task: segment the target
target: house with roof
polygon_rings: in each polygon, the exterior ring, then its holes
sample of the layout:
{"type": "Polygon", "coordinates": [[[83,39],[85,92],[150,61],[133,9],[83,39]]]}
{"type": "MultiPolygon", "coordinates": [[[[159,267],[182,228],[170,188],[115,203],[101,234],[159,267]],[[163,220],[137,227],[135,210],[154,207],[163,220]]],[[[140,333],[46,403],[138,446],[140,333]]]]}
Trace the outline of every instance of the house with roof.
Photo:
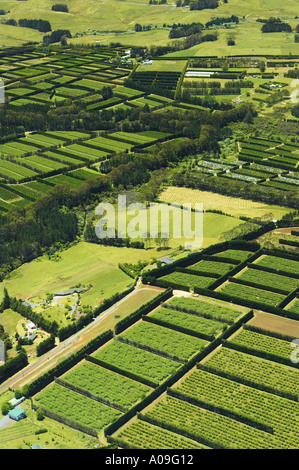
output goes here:
{"type": "Polygon", "coordinates": [[[42,449],[41,445],[39,444],[35,444],[31,446],[31,449],[42,449]]]}
{"type": "Polygon", "coordinates": [[[14,407],[18,406],[19,404],[25,400],[25,397],[23,396],[19,398],[13,398],[10,400],[9,401],[10,404],[14,407]]]}
{"type": "Polygon", "coordinates": [[[8,414],[9,418],[10,418],[16,421],[20,421],[22,419],[26,417],[26,412],[22,409],[18,407],[14,407],[8,414]]]}
{"type": "Polygon", "coordinates": [[[169,257],[163,257],[165,258],[160,258],[160,260],[161,264],[168,265],[173,263],[175,261],[169,257]]]}

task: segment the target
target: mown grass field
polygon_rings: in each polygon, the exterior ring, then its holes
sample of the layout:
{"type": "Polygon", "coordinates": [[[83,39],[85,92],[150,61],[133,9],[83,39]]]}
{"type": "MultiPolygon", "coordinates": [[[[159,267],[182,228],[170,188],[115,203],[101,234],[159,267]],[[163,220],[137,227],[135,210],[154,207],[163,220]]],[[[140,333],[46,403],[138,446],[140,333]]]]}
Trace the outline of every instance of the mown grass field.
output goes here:
{"type": "MultiPolygon", "coordinates": [[[[70,40],[78,44],[99,41],[106,44],[112,41],[117,41],[126,45],[165,45],[170,42],[168,38],[169,28],[163,28],[163,24],[202,22],[204,24],[215,16],[230,16],[235,13],[242,19],[236,30],[236,46],[226,46],[227,35],[235,30],[219,29],[220,35],[216,44],[204,43],[191,49],[192,55],[222,55],[244,53],[257,53],[262,50],[261,54],[270,53],[299,53],[299,44],[294,44],[293,33],[289,34],[280,33],[260,36],[261,23],[255,23],[257,18],[267,18],[271,16],[279,16],[289,20],[292,26],[296,26],[295,16],[299,13],[298,2],[294,0],[287,0],[282,3],[278,0],[269,0],[265,1],[253,0],[249,3],[242,0],[231,0],[225,5],[222,1],[216,10],[191,11],[187,8],[177,8],[174,3],[166,5],[149,5],[148,0],[124,1],[117,0],[97,2],[96,0],[86,0],[83,9],[81,0],[68,0],[69,13],[51,12],[52,0],[29,0],[25,2],[3,2],[1,8],[11,11],[3,18],[27,18],[30,11],[30,18],[40,18],[50,21],[53,29],[69,29],[73,36],[78,33],[83,36],[70,40]],[[134,33],[135,22],[144,25],[152,25],[152,31],[134,33]],[[122,33],[110,33],[117,30],[122,33]]],[[[15,44],[32,40],[41,40],[44,33],[6,25],[1,27],[1,43],[7,45],[15,44]]],[[[183,50],[180,54],[184,55],[183,50]]]]}
{"type": "Polygon", "coordinates": [[[277,220],[290,211],[288,208],[272,205],[265,204],[261,202],[256,202],[239,198],[235,198],[214,193],[207,191],[201,191],[196,189],[192,189],[179,187],[169,187],[159,195],[159,200],[163,202],[174,203],[176,202],[181,204],[186,203],[203,203],[203,209],[206,210],[210,209],[215,210],[220,210],[235,217],[245,216],[248,217],[261,217],[267,214],[273,214],[273,218],[277,220]]]}
{"type": "MultiPolygon", "coordinates": [[[[203,230],[203,240],[202,247],[204,248],[212,244],[219,242],[222,234],[227,231],[231,230],[244,222],[236,218],[214,213],[204,213],[202,218],[203,230]]],[[[184,220],[181,214],[169,211],[169,241],[168,246],[172,249],[183,246],[187,243],[194,241],[194,237],[190,239],[184,236],[184,228],[183,224],[184,220]],[[182,221],[181,228],[181,237],[177,238],[173,228],[175,217],[175,227],[178,228],[178,216],[180,216],[182,221]]],[[[151,220],[151,214],[149,208],[147,211],[147,225],[149,229],[151,222],[152,224],[152,229],[151,233],[155,234],[156,233],[161,232],[161,219],[158,223],[153,217],[151,220]]],[[[183,199],[176,199],[172,201],[168,200],[160,201],[169,203],[176,202],[182,204],[190,201],[183,199]]],[[[191,215],[192,230],[194,229],[195,217],[194,211],[191,215]]],[[[158,247],[155,243],[155,238],[152,238],[150,244],[151,248],[158,247]]],[[[128,215],[128,224],[133,220],[135,216],[128,215]]],[[[141,237],[136,239],[146,241],[141,237]]],[[[135,231],[139,231],[138,226],[137,225],[135,231]]],[[[163,256],[163,252],[159,252],[161,257],[163,256]]]]}
{"type": "MultiPolygon", "coordinates": [[[[1,295],[4,287],[7,287],[9,294],[18,298],[41,301],[45,298],[47,293],[53,293],[57,291],[66,290],[79,284],[93,286],[82,295],[82,304],[95,306],[99,304],[103,299],[109,297],[116,292],[124,291],[133,280],[118,268],[118,263],[130,262],[135,263],[153,258],[159,258],[169,254],[176,248],[183,244],[187,239],[183,237],[169,239],[169,249],[158,251],[158,247],[152,239],[150,250],[136,249],[123,247],[119,248],[82,242],[60,253],[60,261],[50,261],[47,256],[40,257],[30,263],[26,263],[11,273],[0,285],[1,295]]],[[[230,230],[242,223],[239,219],[212,213],[204,213],[203,218],[203,246],[205,247],[218,242],[223,232],[230,230]]],[[[172,236],[172,216],[170,212],[170,236],[172,236]]]]}

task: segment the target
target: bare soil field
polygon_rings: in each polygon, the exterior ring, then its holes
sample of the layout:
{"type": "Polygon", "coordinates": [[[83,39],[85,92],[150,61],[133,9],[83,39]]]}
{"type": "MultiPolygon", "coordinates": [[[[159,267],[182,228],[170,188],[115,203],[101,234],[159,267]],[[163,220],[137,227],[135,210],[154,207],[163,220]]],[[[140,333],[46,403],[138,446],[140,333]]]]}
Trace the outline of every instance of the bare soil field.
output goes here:
{"type": "Polygon", "coordinates": [[[250,325],[262,328],[271,331],[291,336],[295,338],[299,338],[299,322],[291,319],[281,317],[267,313],[259,311],[254,311],[254,317],[247,323],[250,325]]]}

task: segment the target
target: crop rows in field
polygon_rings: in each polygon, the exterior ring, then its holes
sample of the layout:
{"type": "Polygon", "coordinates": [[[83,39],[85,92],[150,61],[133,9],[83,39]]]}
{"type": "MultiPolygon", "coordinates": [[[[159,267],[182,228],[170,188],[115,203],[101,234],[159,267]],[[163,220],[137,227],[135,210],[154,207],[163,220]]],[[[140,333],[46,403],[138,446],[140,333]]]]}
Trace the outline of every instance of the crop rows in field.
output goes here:
{"type": "Polygon", "coordinates": [[[70,175],[66,174],[61,174],[59,175],[47,178],[45,180],[54,186],[55,185],[61,184],[62,185],[67,185],[71,187],[72,188],[76,188],[83,183],[78,179],[76,178],[72,178],[70,175]]]}
{"type": "Polygon", "coordinates": [[[85,361],[72,369],[63,376],[63,380],[72,385],[81,389],[83,389],[110,403],[118,405],[126,410],[132,407],[137,402],[143,398],[152,390],[147,386],[138,382],[92,363],[85,361]]]}
{"type": "Polygon", "coordinates": [[[244,351],[259,356],[266,358],[270,358],[272,360],[284,363],[291,366],[295,365],[295,363],[292,363],[290,356],[292,351],[289,341],[282,340],[246,329],[243,329],[235,335],[230,339],[229,344],[235,345],[238,347],[244,348],[244,351]]]}
{"type": "MultiPolygon", "coordinates": [[[[104,160],[115,153],[125,152],[134,146],[150,144],[159,139],[168,137],[168,134],[152,131],[137,133],[118,132],[107,137],[97,137],[93,138],[87,133],[76,131],[50,131],[42,134],[31,134],[8,144],[0,145],[0,152],[9,147],[12,155],[6,154],[6,158],[13,159],[13,161],[1,159],[0,174],[4,182],[19,183],[28,180],[33,180],[37,177],[42,177],[52,184],[65,184],[74,188],[86,180],[98,176],[97,171],[82,169],[84,165],[104,160]],[[70,169],[70,174],[57,174],[70,169]],[[74,173],[73,168],[80,168],[74,173]]],[[[9,187],[2,191],[4,201],[8,201],[22,197],[24,206],[29,201],[37,198],[38,193],[33,193],[22,186],[18,195],[11,195],[9,187]]]]}
{"type": "Polygon", "coordinates": [[[184,331],[189,334],[200,337],[212,339],[224,331],[225,327],[224,323],[216,320],[199,316],[182,311],[169,308],[159,307],[150,314],[148,320],[162,324],[174,330],[184,331]]]}
{"type": "Polygon", "coordinates": [[[262,186],[267,186],[275,188],[279,190],[288,191],[298,192],[298,186],[290,183],[286,183],[279,181],[279,179],[276,180],[267,181],[260,184],[264,185],[262,186]]]}
{"type": "Polygon", "coordinates": [[[34,401],[35,405],[57,415],[92,429],[97,432],[121,415],[121,412],[115,409],[55,383],[54,383],[44,389],[34,397],[34,401]]]}
{"type": "Polygon", "coordinates": [[[216,352],[209,359],[202,367],[206,370],[255,388],[273,393],[297,401],[299,396],[299,370],[293,367],[282,364],[224,347],[216,352]]]}
{"type": "Polygon", "coordinates": [[[234,297],[249,301],[258,302],[269,305],[276,306],[280,304],[285,297],[285,295],[280,294],[254,287],[250,287],[246,285],[238,284],[234,282],[228,282],[219,288],[219,292],[234,297]]]}
{"type": "Polygon", "coordinates": [[[213,273],[219,276],[221,276],[227,273],[232,270],[235,266],[228,263],[222,263],[217,261],[205,260],[204,260],[199,261],[199,262],[189,266],[188,268],[193,270],[196,271],[204,272],[213,273]]]}
{"type": "Polygon", "coordinates": [[[159,281],[163,281],[163,283],[167,283],[167,285],[175,287],[176,286],[182,286],[192,288],[206,288],[210,285],[215,281],[216,277],[209,277],[181,272],[175,271],[159,278],[159,281]]]}
{"type": "Polygon", "coordinates": [[[289,277],[277,274],[250,268],[245,268],[240,274],[236,276],[238,280],[239,279],[246,282],[252,282],[261,286],[265,288],[269,287],[274,289],[283,290],[287,293],[292,291],[298,287],[299,287],[299,280],[289,277]]]}
{"type": "Polygon", "coordinates": [[[236,264],[240,263],[244,261],[254,254],[253,253],[252,251],[244,250],[227,249],[227,250],[217,253],[214,256],[218,258],[225,258],[236,261],[236,264]]]}
{"type": "Polygon", "coordinates": [[[261,267],[273,269],[280,271],[285,272],[296,275],[299,275],[299,261],[281,257],[269,255],[263,255],[263,256],[257,259],[254,263],[261,267]]]}
{"type": "Polygon", "coordinates": [[[196,369],[173,388],[176,391],[199,402],[203,406],[218,409],[222,409],[229,413],[234,413],[238,419],[248,420],[272,428],[275,436],[277,436],[285,448],[298,447],[298,442],[297,437],[299,429],[297,421],[294,420],[294,416],[298,416],[299,410],[299,404],[295,402],[268,392],[262,392],[259,390],[200,369],[196,369]]]}
{"type": "Polygon", "coordinates": [[[165,307],[187,313],[194,314],[204,317],[213,319],[222,322],[232,324],[239,318],[242,313],[241,311],[230,308],[216,304],[211,302],[207,302],[194,298],[182,296],[180,297],[173,297],[162,305],[165,307]]]}
{"type": "Polygon", "coordinates": [[[174,433],[163,428],[163,429],[138,419],[121,431],[117,436],[117,442],[127,447],[135,449],[203,449],[208,447],[185,437],[174,433]]]}
{"type": "Polygon", "coordinates": [[[260,170],[255,169],[250,166],[247,166],[240,169],[234,171],[235,174],[238,174],[244,176],[249,176],[258,180],[269,178],[271,174],[270,174],[262,169],[258,169],[260,170]]]}
{"type": "Polygon", "coordinates": [[[288,307],[285,307],[287,311],[289,311],[299,315],[299,300],[297,299],[296,299],[290,303],[290,304],[286,306],[288,307]]]}
{"type": "Polygon", "coordinates": [[[156,71],[140,72],[138,71],[133,74],[134,75],[130,78],[134,86],[134,83],[141,85],[147,88],[153,87],[169,89],[170,90],[175,90],[179,79],[182,73],[178,72],[162,72],[156,71]]]}
{"type": "Polygon", "coordinates": [[[141,321],[120,335],[123,340],[129,340],[133,344],[135,343],[141,347],[149,347],[154,350],[177,358],[184,362],[196,353],[202,350],[206,346],[206,342],[199,338],[169,329],[169,328],[145,321],[141,321]]]}
{"type": "Polygon", "coordinates": [[[178,362],[144,350],[120,341],[114,340],[91,355],[96,359],[100,360],[113,367],[118,367],[123,371],[124,375],[131,374],[139,377],[141,382],[143,381],[151,383],[156,387],[161,382],[171,375],[182,365],[178,362]]]}
{"type": "Polygon", "coordinates": [[[246,174],[239,172],[228,172],[222,175],[222,177],[223,177],[235,180],[241,180],[241,181],[257,183],[261,181],[263,179],[259,176],[257,177],[256,175],[250,174],[246,174]]]}
{"type": "Polygon", "coordinates": [[[144,413],[142,419],[148,420],[149,422],[170,430],[174,430],[178,433],[194,440],[200,443],[216,448],[232,449],[255,448],[284,448],[280,440],[271,434],[248,425],[239,422],[226,416],[206,410],[182,400],[167,395],[164,399],[160,400],[153,408],[144,413]]]}
{"type": "Polygon", "coordinates": [[[18,198],[18,195],[15,193],[11,191],[7,188],[0,187],[0,199],[1,199],[5,201],[10,201],[15,199],[18,198]]]}

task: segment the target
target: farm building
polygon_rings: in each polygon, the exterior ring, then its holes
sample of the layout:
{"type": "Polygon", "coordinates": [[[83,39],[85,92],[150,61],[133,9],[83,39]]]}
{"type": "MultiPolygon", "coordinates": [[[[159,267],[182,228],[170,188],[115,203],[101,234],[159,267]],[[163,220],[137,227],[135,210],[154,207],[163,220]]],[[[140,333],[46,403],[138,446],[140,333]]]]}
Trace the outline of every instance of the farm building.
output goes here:
{"type": "Polygon", "coordinates": [[[1,339],[0,341],[0,366],[5,364],[5,345],[3,341],[1,339]]]}
{"type": "Polygon", "coordinates": [[[73,288],[66,291],[58,291],[54,292],[54,296],[65,296],[70,295],[74,293],[78,293],[78,294],[83,292],[83,288],[79,287],[81,288],[73,288]]]}
{"type": "Polygon", "coordinates": [[[12,419],[16,421],[20,421],[21,419],[26,417],[26,415],[25,411],[20,408],[16,407],[8,413],[8,416],[12,419]]]}
{"type": "Polygon", "coordinates": [[[163,257],[165,258],[161,258],[160,261],[163,265],[164,264],[168,265],[173,263],[175,261],[169,257],[163,257]]]}
{"type": "Polygon", "coordinates": [[[36,335],[38,334],[35,333],[31,334],[27,336],[22,336],[21,339],[26,340],[30,340],[34,341],[34,339],[38,336],[36,335]]]}
{"type": "Polygon", "coordinates": [[[24,396],[18,399],[16,398],[11,398],[13,399],[9,400],[9,404],[10,402],[12,406],[15,407],[19,405],[19,404],[25,400],[25,397],[24,396]]]}

